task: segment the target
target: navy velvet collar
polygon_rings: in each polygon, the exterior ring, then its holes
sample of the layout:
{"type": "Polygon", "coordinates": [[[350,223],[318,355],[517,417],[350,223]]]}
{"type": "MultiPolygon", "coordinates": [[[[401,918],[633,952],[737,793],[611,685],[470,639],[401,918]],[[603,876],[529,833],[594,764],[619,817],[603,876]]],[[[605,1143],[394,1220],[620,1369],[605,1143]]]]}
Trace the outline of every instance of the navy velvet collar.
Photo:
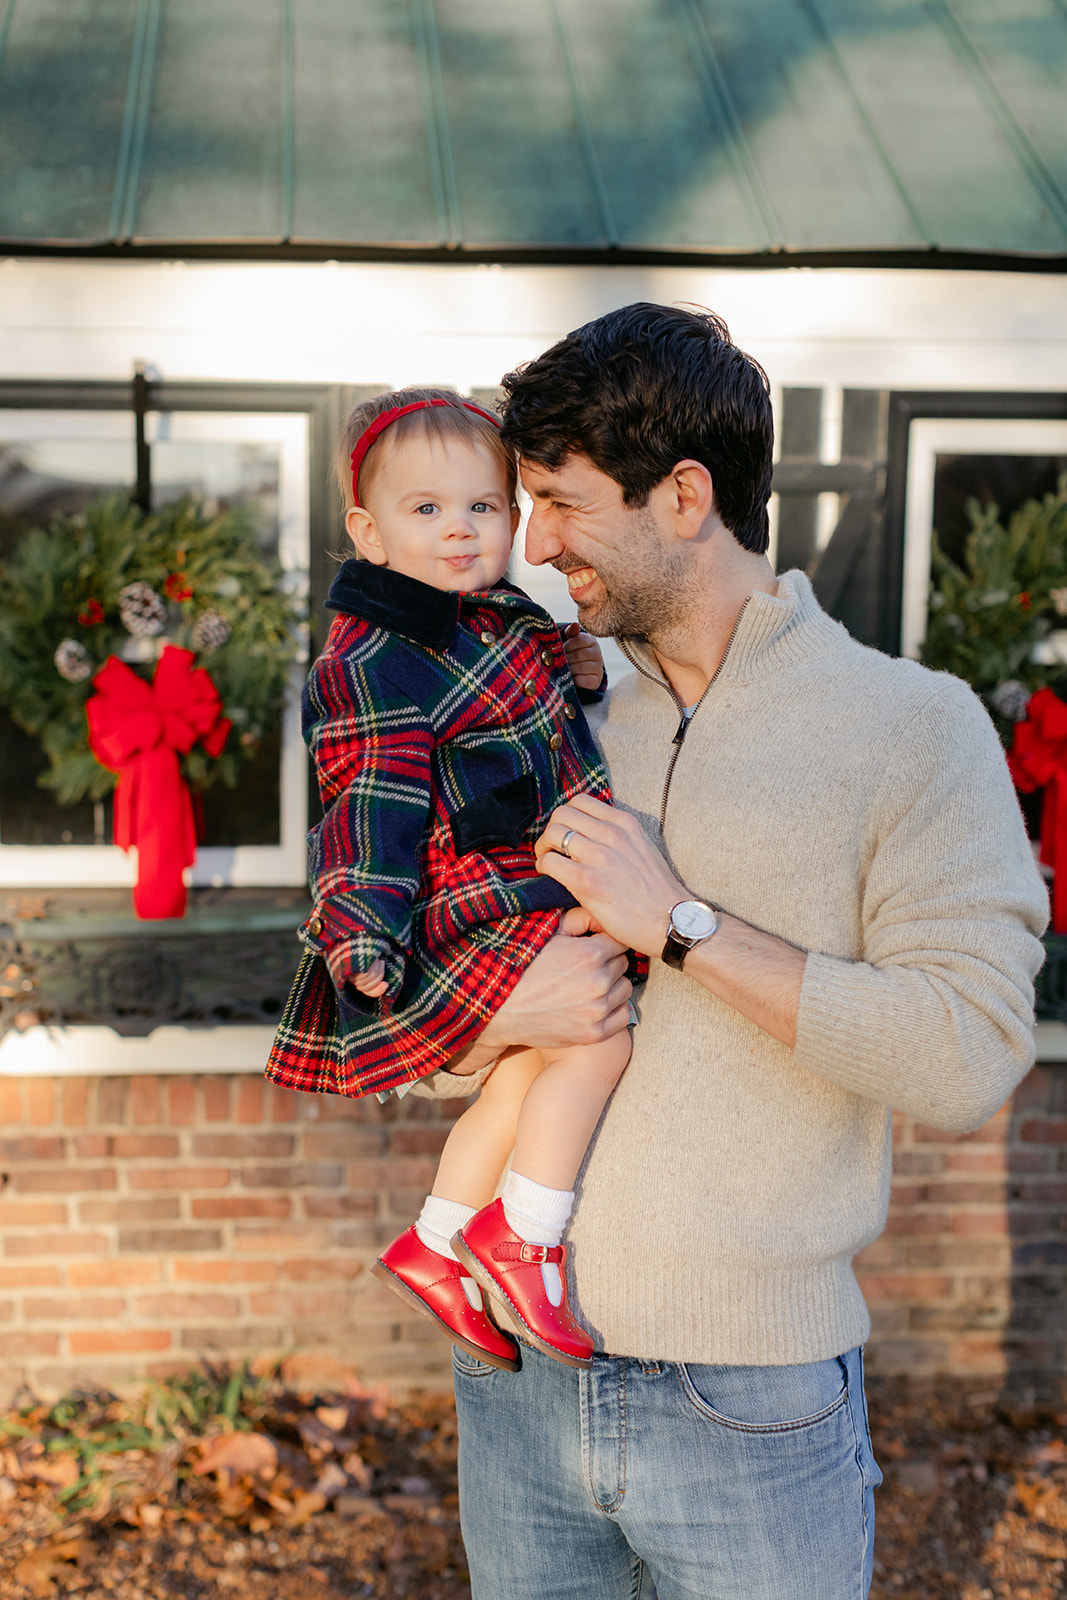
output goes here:
{"type": "MultiPolygon", "coordinates": [[[[398,572],[363,561],[348,558],[339,569],[331,585],[325,607],[354,616],[438,651],[447,650],[453,641],[460,614],[461,602],[469,596],[439,590],[398,572]]],[[[530,603],[521,592],[503,580],[491,592],[494,602],[518,599],[530,603]]]]}

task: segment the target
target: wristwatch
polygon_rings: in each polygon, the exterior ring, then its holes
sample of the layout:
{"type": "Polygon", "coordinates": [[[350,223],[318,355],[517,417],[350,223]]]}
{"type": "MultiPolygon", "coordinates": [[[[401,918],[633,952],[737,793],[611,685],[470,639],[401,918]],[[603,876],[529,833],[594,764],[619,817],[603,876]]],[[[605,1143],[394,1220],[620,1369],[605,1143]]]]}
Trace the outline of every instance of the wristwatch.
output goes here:
{"type": "Polygon", "coordinates": [[[712,906],[699,900],[685,900],[676,904],[671,910],[667,937],[661,957],[666,965],[681,971],[686,954],[693,948],[708,939],[717,931],[718,917],[712,906]]]}

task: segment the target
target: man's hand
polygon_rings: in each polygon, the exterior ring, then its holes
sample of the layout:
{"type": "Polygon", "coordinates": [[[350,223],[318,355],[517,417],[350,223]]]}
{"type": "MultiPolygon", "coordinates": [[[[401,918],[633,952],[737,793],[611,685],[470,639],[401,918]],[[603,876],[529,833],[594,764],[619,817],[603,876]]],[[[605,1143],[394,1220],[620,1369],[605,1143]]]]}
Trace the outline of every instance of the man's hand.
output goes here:
{"type": "Polygon", "coordinates": [[[606,932],[625,946],[656,956],[664,945],[670,911],[677,902],[690,897],[690,891],[676,880],[664,860],[634,817],[587,795],[578,795],[567,804],[557,808],[535,846],[538,870],[565,885],[606,932]],[[569,859],[558,852],[570,830],[569,859]]]}
{"type": "Polygon", "coordinates": [[[592,917],[579,907],[564,912],[558,933],[539,952],[471,1048],[449,1062],[449,1070],[458,1076],[475,1072],[510,1045],[525,1045],[536,1048],[554,1048],[598,1042],[626,1028],[631,985],[626,976],[627,957],[623,946],[598,929],[592,917]]]}
{"type": "MultiPolygon", "coordinates": [[[[556,810],[535,846],[538,870],[563,883],[613,939],[655,957],[660,956],[666,939],[671,909],[680,901],[695,896],[676,879],[635,818],[586,795],[580,795],[556,810]],[[569,856],[558,853],[565,843],[569,856]]],[[[722,912],[717,931],[683,958],[683,972],[788,1047],[793,1048],[807,953],[778,937],[722,912]]]]}
{"type": "Polygon", "coordinates": [[[562,631],[565,653],[572,677],[577,687],[595,691],[599,689],[604,677],[604,664],[601,648],[593,636],[582,631],[577,621],[566,625],[562,631]]]}

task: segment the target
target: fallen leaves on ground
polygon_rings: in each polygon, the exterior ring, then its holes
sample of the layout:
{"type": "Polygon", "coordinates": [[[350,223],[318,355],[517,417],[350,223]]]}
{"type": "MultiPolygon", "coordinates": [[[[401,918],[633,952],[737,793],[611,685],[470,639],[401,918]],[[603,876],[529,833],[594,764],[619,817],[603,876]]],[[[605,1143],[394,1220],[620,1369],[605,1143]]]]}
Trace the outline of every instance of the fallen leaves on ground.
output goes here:
{"type": "Polygon", "coordinates": [[[176,1378],[129,1401],[107,1394],[74,1395],[53,1406],[31,1403],[0,1418],[0,1600],[59,1600],[66,1595],[95,1600],[209,1600],[232,1591],[246,1600],[448,1600],[468,1600],[469,1588],[458,1523],[455,1418],[450,1396],[425,1397],[397,1405],[351,1381],[344,1395],[293,1392],[277,1376],[257,1377],[242,1369],[176,1378]]]}
{"type": "MultiPolygon", "coordinates": [[[[224,1600],[231,1592],[245,1600],[470,1600],[465,1558],[459,1532],[454,1409],[447,1395],[394,1404],[350,1381],[344,1394],[294,1391],[276,1377],[255,1378],[242,1369],[171,1380],[130,1401],[107,1395],[75,1395],[53,1407],[29,1404],[0,1418],[0,1600],[224,1600]]],[[[952,1382],[912,1389],[899,1379],[871,1383],[871,1428],[886,1481],[879,1493],[874,1600],[1063,1600],[1067,1595],[1067,1414],[1062,1401],[1038,1406],[952,1382]]]]}
{"type": "Polygon", "coordinates": [[[969,1385],[955,1381],[911,1390],[901,1379],[871,1384],[870,1404],[872,1435],[886,1482],[877,1494],[875,1568],[871,1600],[1062,1600],[1067,1594],[1067,1415],[1063,1398],[1037,1403],[1032,1396],[992,1391],[968,1393],[969,1385]]]}

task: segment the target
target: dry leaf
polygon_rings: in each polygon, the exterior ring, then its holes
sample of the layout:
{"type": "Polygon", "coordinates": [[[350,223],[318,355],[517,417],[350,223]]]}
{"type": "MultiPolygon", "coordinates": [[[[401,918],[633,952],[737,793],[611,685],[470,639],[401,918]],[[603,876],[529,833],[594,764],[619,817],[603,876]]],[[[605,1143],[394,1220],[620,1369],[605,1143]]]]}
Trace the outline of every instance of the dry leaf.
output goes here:
{"type": "Polygon", "coordinates": [[[300,1526],[321,1510],[325,1509],[328,1500],[323,1494],[315,1492],[298,1494],[290,1512],[285,1518],[285,1525],[290,1528],[300,1526]]]}
{"type": "Polygon", "coordinates": [[[301,1441],[308,1452],[317,1450],[327,1455],[336,1449],[339,1441],[336,1432],[324,1423],[316,1416],[303,1416],[298,1419],[297,1425],[301,1441]]]}
{"type": "Polygon", "coordinates": [[[1051,1463],[1055,1464],[1067,1462],[1067,1440],[1056,1438],[1051,1441],[1032,1450],[1028,1454],[1028,1459],[1034,1463],[1051,1463]]]}
{"type": "Polygon", "coordinates": [[[15,1580],[31,1590],[38,1600],[46,1600],[56,1592],[53,1578],[65,1576],[69,1572],[68,1562],[80,1563],[89,1550],[88,1541],[80,1539],[68,1539],[30,1552],[17,1563],[14,1573],[15,1580]]]}
{"type": "Polygon", "coordinates": [[[276,1511],[285,1515],[291,1512],[293,1508],[293,1502],[281,1495],[276,1493],[260,1490],[260,1497],[276,1511]]]}
{"type": "Polygon", "coordinates": [[[362,1490],[369,1490],[373,1479],[373,1472],[358,1452],[353,1451],[344,1456],[342,1463],[345,1472],[352,1481],[362,1490]]]}
{"type": "Polygon", "coordinates": [[[347,1489],[349,1481],[346,1471],[335,1462],[331,1461],[325,1465],[315,1484],[315,1492],[324,1495],[327,1500],[334,1498],[337,1494],[347,1489]]]}
{"type": "Polygon", "coordinates": [[[343,1433],[348,1424],[349,1418],[349,1410],[346,1404],[345,1406],[320,1406],[315,1409],[315,1417],[334,1433],[343,1433]]]}
{"type": "Polygon", "coordinates": [[[277,1469],[278,1453],[276,1443],[267,1434],[248,1432],[230,1432],[209,1440],[193,1470],[198,1475],[221,1473],[230,1481],[237,1477],[252,1476],[273,1477],[277,1469]]]}
{"type": "Polygon", "coordinates": [[[220,1488],[217,1501],[218,1509],[223,1517],[234,1520],[241,1520],[252,1510],[254,1499],[250,1490],[243,1487],[226,1487],[220,1488]]]}
{"type": "Polygon", "coordinates": [[[25,1473],[28,1478],[42,1482],[59,1489],[65,1489],[73,1486],[82,1475],[76,1459],[73,1455],[59,1452],[36,1459],[24,1464],[25,1473]]]}

